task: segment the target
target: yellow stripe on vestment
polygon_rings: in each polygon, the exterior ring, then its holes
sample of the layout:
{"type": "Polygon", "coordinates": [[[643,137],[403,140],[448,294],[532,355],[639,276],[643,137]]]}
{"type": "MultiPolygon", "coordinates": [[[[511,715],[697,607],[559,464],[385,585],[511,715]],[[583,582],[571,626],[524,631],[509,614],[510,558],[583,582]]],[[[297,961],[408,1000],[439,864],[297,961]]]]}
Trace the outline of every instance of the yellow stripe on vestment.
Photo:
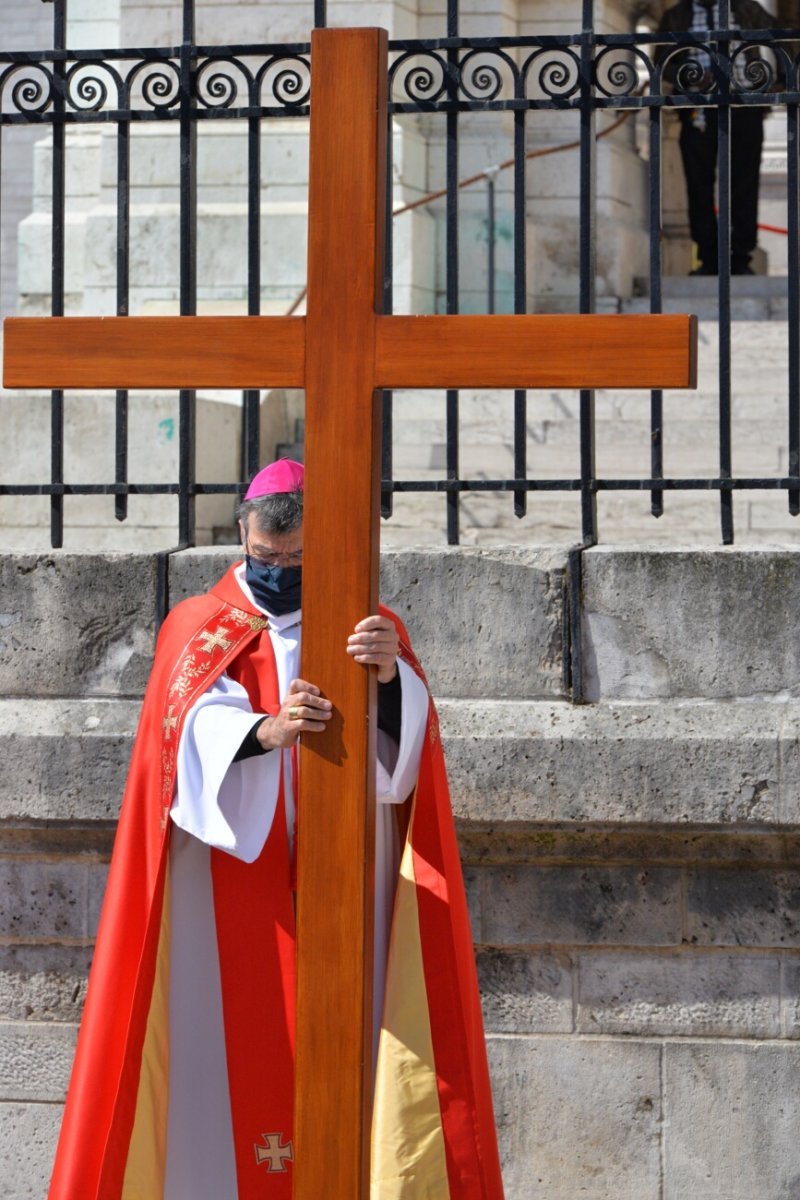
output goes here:
{"type": "Polygon", "coordinates": [[[384,1015],[380,1035],[372,1126],[371,1175],[370,1200],[444,1200],[449,1194],[447,1171],[419,931],[419,920],[412,846],[408,837],[401,865],[387,969],[384,1015]]]}
{"type": "Polygon", "coordinates": [[[170,879],[168,862],[166,872],[155,977],[144,1043],[135,1117],[120,1200],[162,1200],[164,1187],[169,1086],[169,976],[170,954],[170,879]]]}

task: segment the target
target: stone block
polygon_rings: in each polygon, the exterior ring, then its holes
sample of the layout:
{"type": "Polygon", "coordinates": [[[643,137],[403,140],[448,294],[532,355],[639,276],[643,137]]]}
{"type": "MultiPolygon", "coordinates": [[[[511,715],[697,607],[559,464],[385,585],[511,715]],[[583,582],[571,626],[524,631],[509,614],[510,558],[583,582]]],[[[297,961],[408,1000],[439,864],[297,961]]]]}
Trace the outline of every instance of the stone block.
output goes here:
{"type": "Polygon", "coordinates": [[[28,1101],[63,1102],[69,1080],[78,1026],[56,1023],[0,1022],[0,1103],[28,1101]]]}
{"type": "Polygon", "coordinates": [[[211,588],[222,576],[231,564],[242,559],[241,550],[237,547],[203,547],[179,552],[170,556],[169,565],[169,592],[170,608],[187,597],[197,595],[211,588]]]}
{"type": "Polygon", "coordinates": [[[800,1038],[800,961],[793,955],[783,957],[781,979],[781,1015],[783,1036],[791,1038],[800,1038]]]}
{"type": "Polygon", "coordinates": [[[499,945],[583,944],[674,945],[681,943],[681,876],[679,870],[627,866],[611,867],[589,865],[572,867],[522,866],[486,868],[484,884],[481,942],[499,945]]]}
{"type": "Polygon", "coordinates": [[[780,960],[778,955],[668,952],[663,954],[601,952],[580,954],[578,976],[577,1030],[582,1033],[652,1036],[772,1038],[780,1036],[780,960]]]}
{"type": "Polygon", "coordinates": [[[738,698],[797,696],[800,673],[800,643],[780,633],[792,628],[800,599],[800,552],[793,549],[704,550],[625,551],[597,547],[584,554],[583,591],[585,606],[583,636],[588,699],[674,697],[738,698]]]}
{"type": "Polygon", "coordinates": [[[488,1033],[520,1034],[545,1033],[569,1033],[573,1031],[573,964],[570,955],[548,951],[525,953],[482,947],[476,956],[485,1027],[488,1033]]]}
{"type": "Polygon", "coordinates": [[[0,936],[6,939],[25,942],[48,940],[61,941],[67,939],[89,940],[94,937],[107,874],[106,863],[76,860],[43,861],[24,857],[18,860],[0,857],[0,936]]]}
{"type": "Polygon", "coordinates": [[[144,690],[153,651],[156,589],[156,563],[152,556],[131,554],[83,556],[54,550],[46,555],[0,555],[0,693],[14,696],[58,696],[140,694],[144,690]]]}
{"type": "MultiPolygon", "coordinates": [[[[505,548],[487,552],[437,550],[422,554],[411,551],[389,551],[382,556],[381,597],[409,626],[412,642],[423,663],[434,693],[449,695],[534,695],[561,691],[561,641],[563,556],[556,552],[505,548]],[[521,613],[516,588],[524,589],[527,604],[521,613]],[[467,641],[472,648],[468,655],[463,652],[467,641]]],[[[211,548],[181,552],[170,558],[170,600],[172,604],[211,585],[236,557],[235,552],[211,548]]]]}
{"type": "Polygon", "coordinates": [[[614,703],[578,706],[556,701],[464,701],[447,698],[438,703],[455,813],[461,822],[520,827],[528,822],[593,821],[636,823],[794,822],[800,802],[800,754],[795,747],[794,704],[614,703]]]}
{"type": "Polygon", "coordinates": [[[664,1047],[664,1200],[793,1200],[800,1192],[800,1153],[796,1131],[800,1117],[800,1045],[795,1043],[776,1045],[723,1044],[717,1041],[697,1045],[669,1043],[664,1047]]]}
{"type": "Polygon", "coordinates": [[[484,551],[464,548],[431,550],[425,554],[390,550],[382,556],[381,596],[409,626],[414,647],[423,662],[434,694],[458,697],[481,696],[490,698],[559,695],[562,691],[562,635],[564,554],[557,551],[508,548],[484,551]]]}
{"type": "Polygon", "coordinates": [[[8,822],[51,821],[115,821],[118,814],[140,708],[139,701],[122,700],[0,699],[0,757],[3,763],[3,777],[0,786],[0,819],[8,822]]]}
{"type": "MultiPolygon", "coordinates": [[[[505,1190],[511,1200],[661,1200],[660,1146],[661,1114],[659,1048],[653,1044],[604,1040],[576,1040],[566,1037],[531,1038],[490,1036],[488,1043],[505,1190]]],[[[694,1193],[686,1191],[681,1200],[694,1193]]]]}
{"type": "Polygon", "coordinates": [[[85,996],[86,984],[92,953],[92,947],[54,944],[46,945],[17,944],[0,947],[0,1019],[8,1021],[57,1022],[79,1022],[85,996]]]}
{"type": "Polygon", "coordinates": [[[62,1114],[62,1105],[47,1103],[0,1103],[0,1184],[4,1200],[42,1200],[47,1192],[62,1114]]]}
{"type": "Polygon", "coordinates": [[[800,947],[800,870],[755,870],[745,873],[732,870],[703,868],[687,872],[686,929],[688,939],[694,944],[723,946],[800,947]]]}

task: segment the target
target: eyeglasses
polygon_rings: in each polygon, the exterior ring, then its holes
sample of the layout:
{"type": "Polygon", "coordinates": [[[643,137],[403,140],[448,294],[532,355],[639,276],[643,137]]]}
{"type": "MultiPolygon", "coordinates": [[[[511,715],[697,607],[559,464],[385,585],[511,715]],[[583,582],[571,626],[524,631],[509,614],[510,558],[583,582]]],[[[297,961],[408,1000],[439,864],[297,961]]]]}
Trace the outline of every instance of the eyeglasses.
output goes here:
{"type": "Polygon", "coordinates": [[[258,553],[253,553],[246,540],[245,545],[245,551],[249,556],[253,564],[258,567],[298,567],[302,566],[303,553],[302,549],[290,552],[271,552],[265,547],[257,547],[258,553]]]}

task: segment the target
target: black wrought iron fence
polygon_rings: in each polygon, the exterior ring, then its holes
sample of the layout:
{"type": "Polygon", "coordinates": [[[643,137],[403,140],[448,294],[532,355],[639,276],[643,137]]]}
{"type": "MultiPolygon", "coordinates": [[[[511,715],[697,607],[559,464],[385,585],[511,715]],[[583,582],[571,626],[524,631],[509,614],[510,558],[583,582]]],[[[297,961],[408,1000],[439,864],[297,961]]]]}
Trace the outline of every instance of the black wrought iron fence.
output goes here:
{"type": "MultiPolygon", "coordinates": [[[[530,176],[535,158],[566,150],[577,157],[577,287],[573,312],[595,312],[597,263],[597,124],[635,116],[645,125],[644,151],[648,160],[649,310],[658,314],[663,308],[662,126],[669,110],[713,111],[716,115],[718,154],[719,269],[716,279],[719,327],[717,471],[704,476],[665,474],[663,456],[664,402],[658,390],[650,396],[650,472],[641,478],[599,476],[595,459],[595,394],[580,392],[577,460],[572,475],[557,477],[533,474],[528,463],[528,394],[519,390],[513,396],[513,471],[506,477],[467,477],[460,469],[459,392],[446,393],[445,463],[441,478],[398,478],[393,466],[393,396],[383,395],[383,515],[390,518],[396,493],[442,492],[450,544],[459,541],[459,508],[465,492],[506,493],[517,517],[525,517],[530,494],[576,492],[581,504],[579,539],[589,545],[598,540],[597,494],[649,491],[653,516],[663,513],[667,492],[718,492],[722,541],[734,541],[732,493],[745,489],[786,492],[790,514],[800,514],[800,185],[798,173],[798,105],[800,98],[799,28],[744,30],[731,26],[731,0],[719,0],[717,26],[702,35],[688,31],[608,33],[595,29],[592,0],[584,0],[581,31],[561,35],[487,38],[462,36],[457,0],[449,0],[442,38],[391,42],[390,118],[413,117],[439,130],[445,172],[441,187],[397,209],[389,222],[385,306],[394,308],[393,231],[408,209],[435,202],[442,207],[444,265],[439,308],[457,313],[463,300],[462,195],[480,180],[486,189],[484,311],[497,304],[497,183],[507,171],[512,261],[502,304],[520,313],[529,307],[528,236],[530,176]],[[746,478],[733,471],[731,384],[731,113],[751,106],[781,108],[786,116],[787,344],[786,471],[746,478]],[[512,151],[506,160],[469,173],[462,167],[462,124],[491,114],[503,123],[512,151]],[[531,149],[528,123],[541,113],[570,115],[576,135],[531,149]]],[[[116,251],[114,313],[131,312],[131,136],[140,124],[169,122],[177,129],[179,234],[177,305],[183,316],[198,311],[197,134],[204,122],[236,122],[246,130],[246,307],[249,314],[262,312],[264,273],[262,257],[262,130],[271,120],[307,117],[310,73],[309,44],[197,45],[194,0],[182,0],[182,42],[166,47],[84,50],[67,45],[67,0],[53,2],[53,48],[45,50],[0,50],[0,137],[8,137],[16,126],[39,127],[53,139],[47,204],[51,215],[50,313],[63,316],[69,291],[65,247],[67,140],[84,125],[114,129],[116,251]]],[[[129,478],[129,395],[118,390],[115,402],[115,473],[109,482],[81,483],[66,479],[64,460],[65,394],[56,390],[51,397],[51,464],[47,481],[0,482],[0,496],[50,496],[52,546],[63,544],[64,505],[74,496],[109,495],[118,520],[125,520],[130,495],[177,496],[180,545],[194,544],[196,498],[208,494],[236,494],[272,448],[259,444],[259,391],[241,395],[240,478],[212,484],[196,479],[196,396],[181,391],[178,408],[178,478],[146,483],[129,478]]],[[[315,0],[312,20],[325,24],[325,3],[315,0]]]]}

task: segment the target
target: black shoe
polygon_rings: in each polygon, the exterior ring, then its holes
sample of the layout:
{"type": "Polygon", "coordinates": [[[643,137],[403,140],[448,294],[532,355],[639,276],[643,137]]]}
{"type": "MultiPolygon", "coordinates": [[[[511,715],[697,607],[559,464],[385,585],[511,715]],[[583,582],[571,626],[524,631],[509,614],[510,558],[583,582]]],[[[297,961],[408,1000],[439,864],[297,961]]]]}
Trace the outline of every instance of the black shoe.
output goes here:
{"type": "Polygon", "coordinates": [[[746,276],[755,276],[755,271],[750,265],[746,264],[744,265],[733,265],[731,271],[731,275],[746,276]]]}

